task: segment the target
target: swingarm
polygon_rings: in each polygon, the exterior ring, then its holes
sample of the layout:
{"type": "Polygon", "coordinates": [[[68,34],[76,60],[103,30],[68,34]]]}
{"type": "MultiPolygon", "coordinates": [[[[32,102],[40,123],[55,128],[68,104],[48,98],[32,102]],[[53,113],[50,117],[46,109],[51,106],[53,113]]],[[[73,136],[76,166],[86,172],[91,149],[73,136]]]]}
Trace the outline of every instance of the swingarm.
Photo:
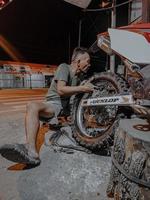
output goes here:
{"type": "Polygon", "coordinates": [[[109,106],[113,105],[120,106],[129,106],[136,109],[136,108],[140,108],[145,110],[144,107],[149,107],[150,105],[150,100],[140,99],[136,99],[136,101],[133,97],[133,95],[129,94],[131,95],[121,95],[115,96],[103,97],[91,98],[87,99],[83,99],[81,102],[81,106],[85,107],[96,106],[109,106]]]}

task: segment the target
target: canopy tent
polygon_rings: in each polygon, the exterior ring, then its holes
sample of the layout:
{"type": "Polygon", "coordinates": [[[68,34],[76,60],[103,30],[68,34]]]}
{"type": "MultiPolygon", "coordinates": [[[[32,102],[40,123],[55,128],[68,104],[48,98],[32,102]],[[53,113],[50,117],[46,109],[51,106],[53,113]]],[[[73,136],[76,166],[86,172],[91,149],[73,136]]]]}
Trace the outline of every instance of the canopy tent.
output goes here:
{"type": "MultiPolygon", "coordinates": [[[[81,8],[85,8],[84,9],[88,7],[88,6],[92,0],[64,0],[64,1],[72,4],[81,8]]],[[[11,2],[13,1],[11,0],[0,0],[0,10],[6,6],[11,2]]]]}
{"type": "Polygon", "coordinates": [[[64,0],[64,1],[72,4],[81,8],[85,8],[84,9],[88,7],[88,6],[92,0],[64,0]]]}

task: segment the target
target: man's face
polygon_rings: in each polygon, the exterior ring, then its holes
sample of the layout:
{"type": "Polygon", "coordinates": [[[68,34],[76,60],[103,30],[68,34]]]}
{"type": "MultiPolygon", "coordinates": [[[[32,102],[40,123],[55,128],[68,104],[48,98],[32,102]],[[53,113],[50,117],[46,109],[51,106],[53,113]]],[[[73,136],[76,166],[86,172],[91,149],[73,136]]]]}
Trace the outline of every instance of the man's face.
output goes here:
{"type": "Polygon", "coordinates": [[[85,54],[79,55],[78,62],[78,71],[77,69],[78,73],[82,73],[83,71],[83,73],[87,72],[90,66],[90,57],[88,53],[83,53],[85,54]]]}

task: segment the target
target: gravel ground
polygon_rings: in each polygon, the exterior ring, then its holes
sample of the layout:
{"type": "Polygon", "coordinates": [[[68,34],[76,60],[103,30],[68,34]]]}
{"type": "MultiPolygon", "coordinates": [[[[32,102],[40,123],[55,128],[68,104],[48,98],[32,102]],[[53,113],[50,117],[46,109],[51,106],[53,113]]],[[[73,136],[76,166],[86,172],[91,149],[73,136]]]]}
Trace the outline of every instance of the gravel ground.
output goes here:
{"type": "MultiPolygon", "coordinates": [[[[111,158],[107,156],[101,156],[93,154],[87,154],[83,152],[76,152],[72,154],[60,153],[56,153],[49,147],[43,145],[40,152],[40,156],[42,161],[41,165],[35,168],[19,171],[11,171],[7,169],[16,163],[7,160],[0,156],[0,200],[109,200],[106,196],[106,192],[107,184],[109,179],[109,175],[111,164],[111,158]]],[[[24,126],[24,113],[15,113],[11,114],[0,116],[0,132],[1,136],[0,145],[7,143],[15,143],[17,142],[22,143],[25,141],[24,126]]]]}

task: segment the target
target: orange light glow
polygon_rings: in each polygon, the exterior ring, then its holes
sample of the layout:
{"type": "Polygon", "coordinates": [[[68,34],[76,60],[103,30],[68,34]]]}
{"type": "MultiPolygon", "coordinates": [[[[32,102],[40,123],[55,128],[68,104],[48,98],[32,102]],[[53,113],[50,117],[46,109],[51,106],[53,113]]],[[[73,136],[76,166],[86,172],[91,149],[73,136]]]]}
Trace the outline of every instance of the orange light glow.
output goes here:
{"type": "Polygon", "coordinates": [[[24,59],[22,55],[17,51],[15,47],[13,47],[13,45],[1,35],[0,36],[0,45],[7,54],[15,61],[24,61],[24,59]]]}

